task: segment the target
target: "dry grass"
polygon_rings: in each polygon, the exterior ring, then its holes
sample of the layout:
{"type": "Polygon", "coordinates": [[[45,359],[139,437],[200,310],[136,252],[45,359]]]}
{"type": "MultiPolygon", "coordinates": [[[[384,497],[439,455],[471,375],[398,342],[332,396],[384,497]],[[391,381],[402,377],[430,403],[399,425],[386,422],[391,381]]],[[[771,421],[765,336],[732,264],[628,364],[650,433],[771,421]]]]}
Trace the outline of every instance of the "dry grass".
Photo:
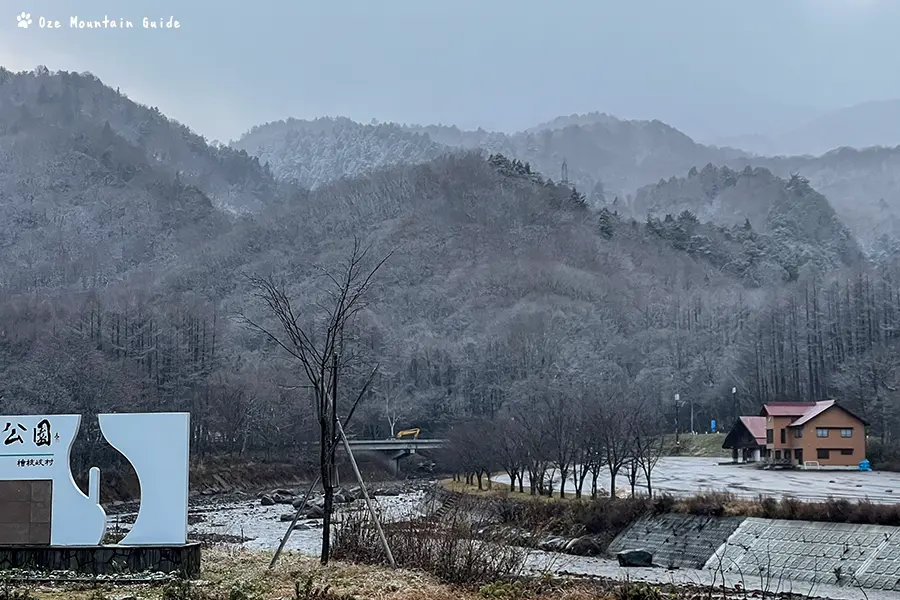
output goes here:
{"type": "Polygon", "coordinates": [[[726,436],[720,432],[713,434],[701,434],[697,435],[683,434],[679,436],[679,443],[676,447],[674,434],[663,435],[663,455],[670,456],[724,458],[731,458],[730,450],[723,449],[722,444],[726,436]]]}
{"type": "Polygon", "coordinates": [[[506,508],[505,515],[516,515],[509,521],[527,527],[538,524],[557,535],[579,535],[583,533],[602,533],[619,530],[625,520],[639,517],[649,513],[678,513],[708,516],[738,516],[774,519],[895,526],[900,526],[900,504],[878,504],[866,500],[852,501],[836,498],[813,502],[787,498],[779,500],[762,496],[755,499],[740,499],[727,492],[709,492],[678,498],[665,494],[655,495],[652,501],[645,496],[610,499],[606,497],[576,499],[571,493],[562,500],[558,497],[532,496],[527,493],[510,492],[506,486],[497,485],[491,490],[478,491],[477,487],[445,479],[441,484],[446,489],[497,502],[506,508]],[[598,520],[598,513],[606,516],[598,520]]]}
{"type": "MultiPolygon", "coordinates": [[[[498,530],[492,526],[491,511],[485,510],[491,502],[471,497],[463,497],[439,519],[421,519],[385,524],[384,533],[397,565],[429,572],[444,582],[474,587],[517,578],[522,572],[527,554],[522,536],[505,529],[498,530]]],[[[380,539],[366,513],[350,514],[341,521],[336,530],[333,545],[333,556],[340,559],[369,564],[385,564],[386,558],[380,539]]]]}
{"type": "MultiPolygon", "coordinates": [[[[328,585],[335,599],[343,595],[350,595],[359,600],[370,599],[389,599],[393,600],[475,598],[479,596],[440,583],[433,577],[423,573],[406,570],[334,562],[323,568],[316,559],[294,553],[284,553],[273,571],[267,569],[272,553],[230,548],[215,547],[204,550],[201,579],[189,585],[196,600],[270,600],[295,598],[295,584],[312,578],[314,589],[322,590],[328,585]]],[[[32,598],[51,600],[99,600],[132,597],[142,600],[163,600],[167,596],[173,600],[185,595],[183,589],[178,594],[174,585],[110,586],[69,585],[64,587],[24,586],[18,589],[29,592],[32,598]]]]}
{"type": "Polygon", "coordinates": [[[900,504],[878,504],[865,500],[853,502],[843,499],[830,499],[820,502],[806,502],[791,498],[776,500],[772,498],[760,497],[754,500],[739,499],[728,493],[708,493],[673,501],[673,511],[693,514],[715,516],[742,516],[774,519],[895,526],[900,525],[900,504]]]}
{"type": "MultiPolygon", "coordinates": [[[[18,588],[19,597],[9,594],[8,598],[51,600],[114,600],[128,598],[139,600],[292,600],[297,598],[295,584],[301,582],[300,600],[630,600],[654,600],[658,598],[687,598],[696,596],[696,590],[599,581],[539,580],[528,582],[497,583],[475,588],[442,584],[431,576],[417,571],[335,562],[323,568],[316,559],[286,552],[273,572],[267,569],[272,553],[238,549],[212,548],[204,551],[202,579],[185,588],[174,586],[71,586],[60,587],[32,586],[18,588]],[[313,594],[304,595],[303,584],[311,578],[313,594]]],[[[0,600],[4,598],[4,590],[0,590],[0,600]]]]}

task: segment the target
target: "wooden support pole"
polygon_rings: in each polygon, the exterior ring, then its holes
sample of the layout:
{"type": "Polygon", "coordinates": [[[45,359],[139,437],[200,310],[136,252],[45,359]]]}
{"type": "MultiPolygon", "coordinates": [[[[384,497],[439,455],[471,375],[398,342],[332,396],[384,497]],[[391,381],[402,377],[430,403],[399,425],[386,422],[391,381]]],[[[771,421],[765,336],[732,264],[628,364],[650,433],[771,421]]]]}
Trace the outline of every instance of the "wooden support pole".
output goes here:
{"type": "Polygon", "coordinates": [[[339,419],[336,424],[359,486],[382,543],[391,567],[396,567],[396,564],[380,522],[372,504],[351,449],[350,445],[339,419]]]}
{"type": "Polygon", "coordinates": [[[314,488],[319,482],[321,478],[320,474],[307,490],[302,502],[298,507],[296,513],[278,547],[268,568],[273,569],[281,553],[297,523],[302,512],[305,508],[308,500],[314,488]]]}

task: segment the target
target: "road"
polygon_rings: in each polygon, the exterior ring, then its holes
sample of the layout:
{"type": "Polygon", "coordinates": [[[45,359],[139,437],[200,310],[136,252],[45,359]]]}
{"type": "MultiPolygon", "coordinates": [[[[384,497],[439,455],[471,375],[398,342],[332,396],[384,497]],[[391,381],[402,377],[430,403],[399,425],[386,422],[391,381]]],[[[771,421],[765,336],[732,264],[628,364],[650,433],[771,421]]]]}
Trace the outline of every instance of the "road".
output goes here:
{"type": "MultiPolygon", "coordinates": [[[[788,496],[807,501],[825,500],[829,496],[851,500],[868,499],[873,502],[887,504],[900,502],[900,473],[847,471],[819,471],[761,470],[751,465],[718,464],[724,459],[714,458],[662,457],[652,473],[653,492],[665,492],[677,495],[690,495],[706,491],[728,491],[740,497],[755,498],[760,494],[777,498],[788,496]]],[[[616,484],[617,488],[630,488],[624,472],[619,473],[616,484]]],[[[604,470],[597,486],[608,490],[609,484],[608,471],[604,470]]],[[[498,482],[508,484],[509,478],[505,475],[498,475],[493,479],[498,482]]],[[[575,487],[570,478],[566,491],[572,491],[575,487]]],[[[584,488],[589,488],[590,480],[589,476],[584,488]]],[[[557,475],[555,489],[559,487],[557,475]]]]}

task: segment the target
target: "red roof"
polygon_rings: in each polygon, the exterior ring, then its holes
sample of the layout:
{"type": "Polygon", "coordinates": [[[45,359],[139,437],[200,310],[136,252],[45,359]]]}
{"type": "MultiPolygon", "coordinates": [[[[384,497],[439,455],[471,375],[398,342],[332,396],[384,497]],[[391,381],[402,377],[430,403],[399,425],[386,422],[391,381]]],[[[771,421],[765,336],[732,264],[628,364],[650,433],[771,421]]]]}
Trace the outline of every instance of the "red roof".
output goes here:
{"type": "Polygon", "coordinates": [[[802,426],[811,421],[829,409],[835,407],[839,408],[848,414],[861,421],[865,425],[869,425],[866,421],[851,412],[845,408],[837,404],[836,400],[827,400],[829,401],[811,402],[783,402],[771,403],[764,405],[762,412],[763,418],[767,416],[780,417],[791,417],[795,419],[787,426],[792,427],[802,426]]]}
{"type": "Polygon", "coordinates": [[[785,417],[801,417],[818,404],[814,402],[777,402],[765,404],[761,413],[762,416],[785,417]]]}
{"type": "Polygon", "coordinates": [[[753,436],[759,445],[766,445],[766,431],[767,427],[766,422],[766,417],[762,416],[741,416],[740,420],[746,428],[753,436]]]}
{"type": "Polygon", "coordinates": [[[813,407],[809,409],[798,419],[790,424],[789,427],[802,426],[835,405],[835,400],[816,402],[813,407]]]}

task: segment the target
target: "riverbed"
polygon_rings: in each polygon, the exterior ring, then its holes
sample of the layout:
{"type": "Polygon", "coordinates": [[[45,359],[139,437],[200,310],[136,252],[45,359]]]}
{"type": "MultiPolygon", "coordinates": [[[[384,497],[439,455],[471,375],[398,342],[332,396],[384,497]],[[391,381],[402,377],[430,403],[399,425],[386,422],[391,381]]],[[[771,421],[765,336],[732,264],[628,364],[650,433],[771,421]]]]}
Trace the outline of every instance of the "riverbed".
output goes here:
{"type": "MultiPolygon", "coordinates": [[[[188,538],[198,540],[221,541],[254,550],[273,550],[277,548],[291,522],[282,520],[287,514],[292,518],[296,512],[290,504],[279,504],[263,506],[258,498],[252,495],[242,495],[238,497],[195,497],[190,500],[188,538]]],[[[422,514],[426,492],[420,489],[394,495],[376,496],[372,498],[375,511],[386,521],[405,519],[422,514]]],[[[318,554],[322,541],[322,520],[300,518],[284,548],[314,555],[318,554]]],[[[108,515],[108,531],[126,533],[138,514],[132,509],[108,515]]],[[[364,500],[359,500],[349,503],[336,505],[337,518],[344,512],[366,510],[364,500]]]]}
{"type": "MultiPolygon", "coordinates": [[[[262,506],[258,498],[250,495],[238,498],[193,498],[189,513],[189,538],[217,540],[254,550],[273,552],[277,547],[290,524],[281,520],[283,515],[294,515],[291,505],[262,506]]],[[[686,583],[704,585],[723,585],[722,574],[698,569],[621,568],[615,560],[596,557],[585,557],[534,550],[527,553],[526,568],[529,573],[549,573],[560,576],[595,577],[656,583],[686,583]]],[[[731,589],[738,583],[751,590],[786,591],[842,600],[893,600],[896,594],[868,589],[844,588],[827,585],[812,585],[806,582],[769,582],[750,576],[726,575],[725,582],[731,589]]],[[[423,488],[394,495],[375,497],[373,501],[382,520],[400,520],[423,515],[428,494],[423,488]]],[[[322,535],[322,520],[301,519],[289,538],[285,549],[315,556],[320,552],[322,535]]],[[[117,520],[125,530],[137,515],[133,512],[124,512],[111,517],[111,523],[117,520]]],[[[338,506],[339,511],[366,510],[362,500],[338,506]]]]}

